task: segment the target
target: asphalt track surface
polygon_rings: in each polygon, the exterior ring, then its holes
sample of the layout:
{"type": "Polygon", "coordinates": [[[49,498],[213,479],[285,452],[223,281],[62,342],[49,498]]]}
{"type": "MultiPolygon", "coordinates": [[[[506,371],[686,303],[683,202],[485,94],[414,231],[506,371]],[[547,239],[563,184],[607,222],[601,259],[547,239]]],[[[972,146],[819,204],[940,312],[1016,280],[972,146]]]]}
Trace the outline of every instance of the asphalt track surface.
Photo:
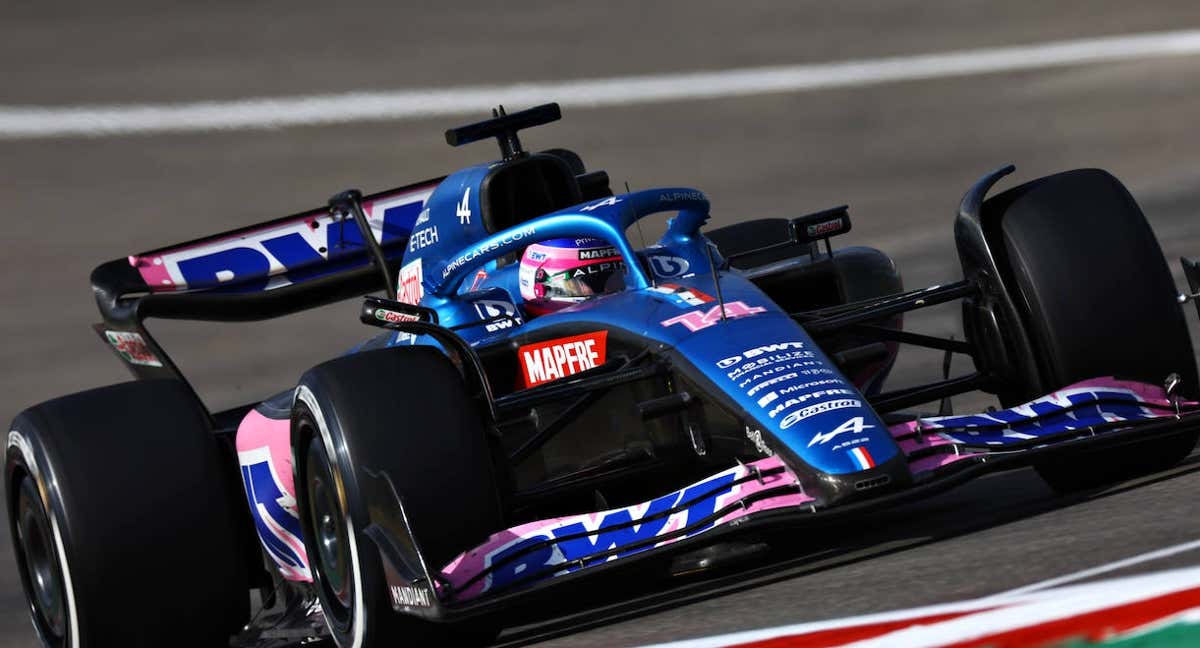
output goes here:
{"type": "MultiPolygon", "coordinates": [[[[47,3],[9,3],[0,25],[0,106],[177,102],[695,71],[911,54],[1200,27],[1200,5],[1190,1],[1143,3],[1078,0],[1052,3],[930,2],[799,2],[523,3],[498,14],[492,6],[358,9],[299,8],[287,2],[177,4],[140,2],[65,8],[47,3]]],[[[607,169],[617,186],[691,185],[710,194],[716,225],[754,217],[794,215],[848,201],[855,228],[840,244],[874,245],[894,255],[909,287],[958,279],[950,222],[959,197],[976,177],[1009,161],[1019,166],[1014,182],[1073,167],[1102,166],[1124,180],[1141,203],[1169,259],[1200,254],[1200,56],[725,99],[568,111],[563,122],[524,134],[529,148],[564,146],[580,152],[590,167],[607,169]]],[[[30,403],[128,377],[88,327],[97,319],[86,276],[101,261],[315,206],[343,187],[372,191],[437,175],[494,154],[488,143],[457,150],[445,146],[440,131],[460,120],[433,119],[263,131],[0,141],[0,416],[6,420],[30,403]]],[[[601,646],[644,643],[927,604],[994,593],[1198,538],[1200,461],[1174,471],[1083,498],[1056,498],[1030,470],[994,476],[873,520],[797,537],[780,562],[645,600],[637,589],[608,608],[508,632],[504,639],[519,644],[601,646]]],[[[250,325],[159,325],[155,332],[214,407],[252,401],[293,381],[303,369],[365,335],[349,302],[279,321],[250,325]]],[[[0,542],[0,647],[33,645],[7,535],[0,542]]],[[[937,375],[939,356],[905,351],[894,378],[912,381],[937,375]]],[[[961,336],[953,307],[909,316],[915,330],[961,336]]],[[[1135,565],[1120,574],[1197,563],[1199,551],[1135,565]]],[[[988,403],[979,398],[958,400],[959,409],[988,403]]]]}

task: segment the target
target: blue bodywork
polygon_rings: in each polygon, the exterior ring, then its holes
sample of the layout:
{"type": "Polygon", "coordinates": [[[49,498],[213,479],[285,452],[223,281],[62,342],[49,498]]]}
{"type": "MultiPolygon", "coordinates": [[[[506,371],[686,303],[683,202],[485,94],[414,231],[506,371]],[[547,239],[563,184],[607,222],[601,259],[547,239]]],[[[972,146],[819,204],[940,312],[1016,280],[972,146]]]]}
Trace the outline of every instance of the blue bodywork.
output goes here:
{"type": "MultiPolygon", "coordinates": [[[[470,327],[457,330],[473,346],[487,346],[519,336],[522,341],[554,338],[556,329],[622,331],[641,339],[679,367],[690,365],[689,375],[704,377],[730,410],[757,426],[774,450],[819,472],[834,475],[853,474],[895,458],[900,452],[881,420],[857,388],[843,376],[802,327],[738,271],[730,268],[699,230],[709,217],[709,202],[701,191],[680,187],[656,188],[598,199],[532,219],[505,230],[489,234],[480,219],[479,186],[490,166],[481,164],[448,176],[430,197],[414,228],[404,259],[404,267],[421,266],[421,305],[437,311],[442,326],[455,327],[484,319],[489,311],[477,303],[507,301],[519,315],[520,299],[516,263],[499,268],[499,259],[519,254],[528,244],[550,239],[587,235],[610,242],[627,261],[624,289],[512,327],[470,327]],[[663,212],[677,212],[660,241],[645,250],[635,250],[624,233],[638,219],[663,212]],[[674,298],[660,287],[663,282],[725,301],[725,318],[716,299],[698,306],[674,298]],[[718,291],[712,267],[718,267],[718,291]]],[[[387,344],[434,344],[431,339],[391,333],[387,344]]]]}

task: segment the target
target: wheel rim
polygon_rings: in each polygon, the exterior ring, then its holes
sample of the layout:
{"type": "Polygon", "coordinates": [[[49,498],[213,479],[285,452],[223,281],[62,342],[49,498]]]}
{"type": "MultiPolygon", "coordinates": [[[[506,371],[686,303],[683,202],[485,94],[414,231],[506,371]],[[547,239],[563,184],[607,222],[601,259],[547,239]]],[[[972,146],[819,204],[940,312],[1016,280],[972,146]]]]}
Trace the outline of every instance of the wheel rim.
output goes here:
{"type": "Polygon", "coordinates": [[[328,614],[340,625],[346,625],[350,621],[353,602],[353,582],[350,557],[348,553],[348,530],[335,483],[324,449],[319,438],[313,437],[308,445],[306,456],[307,515],[316,555],[315,563],[311,566],[328,614]]]}
{"type": "Polygon", "coordinates": [[[54,545],[49,520],[44,509],[34,480],[27,474],[22,477],[18,490],[16,513],[17,544],[28,598],[38,627],[49,638],[61,641],[64,636],[66,611],[62,572],[54,545]]]}

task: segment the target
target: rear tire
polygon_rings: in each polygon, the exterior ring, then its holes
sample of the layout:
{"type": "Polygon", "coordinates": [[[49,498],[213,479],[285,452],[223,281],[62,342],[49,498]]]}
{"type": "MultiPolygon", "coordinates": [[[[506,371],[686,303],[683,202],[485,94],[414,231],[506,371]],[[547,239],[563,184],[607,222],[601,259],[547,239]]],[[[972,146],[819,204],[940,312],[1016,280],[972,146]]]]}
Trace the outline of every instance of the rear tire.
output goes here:
{"type": "MultiPolygon", "coordinates": [[[[1085,379],[1109,375],[1159,385],[1173,372],[1182,377],[1181,393],[1193,397],[1198,393],[1197,369],[1183,313],[1175,299],[1176,287],[1160,248],[1137,203],[1121,183],[1104,170],[1088,169],[1066,172],[1029,182],[993,197],[985,203],[983,216],[1008,285],[1033,345],[1039,374],[1048,388],[1057,389],[1085,379]]],[[[1064,492],[1094,487],[1136,475],[1165,469],[1181,461],[1196,445],[1197,433],[1189,433],[1118,448],[1061,455],[1036,465],[1037,472],[1057,491],[1064,492]]],[[[1042,395],[1017,389],[1004,395],[1017,402],[1042,395]]]]}
{"type": "Polygon", "coordinates": [[[10,527],[23,586],[39,639],[49,647],[100,646],[225,645],[249,618],[248,575],[236,517],[241,498],[230,478],[229,458],[222,455],[208,424],[207,415],[184,384],[174,381],[146,381],[121,384],[62,397],[33,407],[16,416],[7,437],[4,474],[10,527]]]}
{"type": "MultiPolygon", "coordinates": [[[[902,293],[903,283],[893,260],[881,251],[872,248],[856,246],[835,250],[829,258],[823,253],[814,259],[807,245],[782,246],[761,252],[751,252],[789,241],[789,221],[780,217],[740,222],[706,232],[705,236],[717,245],[723,256],[747,254],[731,263],[739,269],[751,269],[794,258],[795,264],[753,278],[754,283],[784,311],[797,312],[902,293]]],[[[840,366],[844,374],[869,397],[880,392],[898,356],[899,343],[885,341],[883,354],[840,366]]],[[[848,331],[842,331],[824,337],[818,342],[830,354],[875,343],[876,337],[848,331]]],[[[898,315],[866,323],[898,330],[903,328],[903,315],[898,315]]]]}
{"type": "Polygon", "coordinates": [[[497,632],[479,620],[464,629],[430,622],[393,612],[388,596],[382,559],[374,543],[363,532],[371,522],[366,473],[387,473],[401,498],[416,540],[432,571],[504,527],[486,430],[479,405],[468,396],[461,377],[448,359],[435,348],[418,346],[362,352],[327,362],[308,371],[300,380],[292,417],[298,508],[314,581],[327,623],[338,646],[345,648],[400,645],[460,645],[470,635],[476,644],[492,640],[497,632]]]}
{"type": "Polygon", "coordinates": [[[705,231],[703,235],[715,244],[723,257],[746,255],[733,261],[732,265],[740,269],[747,269],[801,256],[808,256],[810,248],[806,245],[783,246],[762,252],[753,251],[788,242],[790,238],[788,220],[781,218],[765,218],[744,221],[705,231]]]}

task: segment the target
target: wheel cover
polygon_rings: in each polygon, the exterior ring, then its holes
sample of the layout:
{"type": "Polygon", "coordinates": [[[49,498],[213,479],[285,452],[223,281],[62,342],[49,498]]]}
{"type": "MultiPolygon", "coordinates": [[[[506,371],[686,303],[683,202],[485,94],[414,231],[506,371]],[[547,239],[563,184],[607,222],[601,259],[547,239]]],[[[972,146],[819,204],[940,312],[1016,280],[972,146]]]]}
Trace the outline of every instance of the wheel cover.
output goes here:
{"type": "Polygon", "coordinates": [[[305,471],[307,492],[307,516],[315,546],[316,560],[311,567],[327,614],[340,626],[348,626],[351,621],[354,596],[354,582],[350,557],[347,550],[349,540],[345,514],[341,507],[336,485],[321,440],[314,435],[307,446],[305,471]]]}
{"type": "Polygon", "coordinates": [[[15,515],[19,561],[22,567],[28,600],[33,612],[35,622],[46,637],[60,642],[65,636],[66,614],[65,598],[61,568],[54,545],[49,522],[35,483],[30,475],[26,474],[21,477],[18,491],[15,515]]]}

